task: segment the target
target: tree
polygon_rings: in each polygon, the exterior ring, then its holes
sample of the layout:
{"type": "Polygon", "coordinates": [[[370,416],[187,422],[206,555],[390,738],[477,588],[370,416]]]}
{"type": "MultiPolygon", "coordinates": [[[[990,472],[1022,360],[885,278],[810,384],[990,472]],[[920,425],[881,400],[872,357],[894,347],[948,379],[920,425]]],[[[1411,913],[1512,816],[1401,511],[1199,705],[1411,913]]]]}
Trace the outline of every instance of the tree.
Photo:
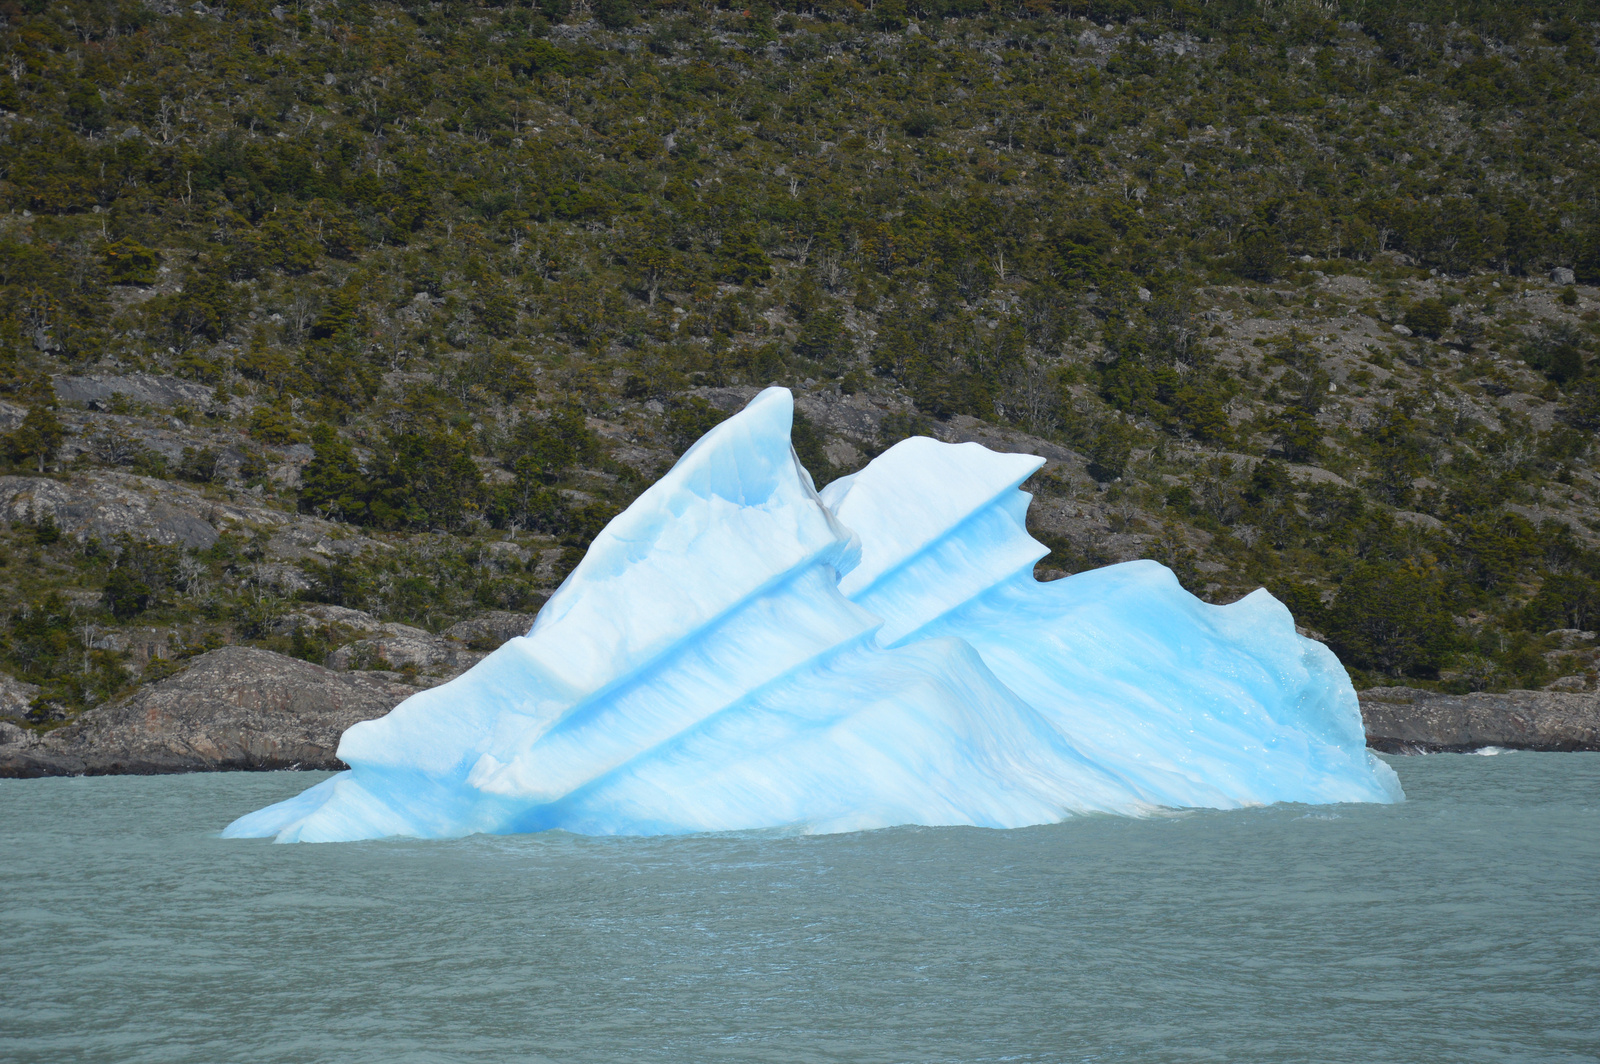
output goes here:
{"type": "Polygon", "coordinates": [[[668,438],[674,451],[680,454],[727,417],[727,413],[715,407],[699,396],[692,396],[674,403],[667,415],[666,426],[668,438]]]}
{"type": "Polygon", "coordinates": [[[285,445],[301,442],[300,434],[295,429],[292,415],[285,404],[258,404],[251,412],[247,420],[247,428],[251,437],[265,443],[276,445],[285,445]]]}
{"type": "MultiPolygon", "coordinates": [[[[498,452],[515,479],[497,491],[490,504],[491,519],[500,526],[513,525],[550,532],[564,532],[573,524],[575,516],[555,486],[575,465],[596,460],[600,454],[599,440],[588,430],[581,411],[574,407],[562,407],[544,418],[525,418],[515,426],[498,452]]],[[[581,524],[583,515],[575,515],[581,524]]]]}
{"type": "Polygon", "coordinates": [[[316,245],[305,237],[303,231],[273,219],[262,226],[259,236],[259,246],[268,265],[291,275],[303,274],[315,268],[318,258],[316,245]]]}
{"type": "Polygon", "coordinates": [[[481,508],[483,490],[482,479],[466,441],[449,431],[436,431],[425,433],[408,432],[389,435],[374,454],[368,479],[367,512],[372,523],[383,528],[458,529],[481,508]]]}
{"type": "Polygon", "coordinates": [[[1328,383],[1327,376],[1314,368],[1315,357],[1308,344],[1303,344],[1298,330],[1291,330],[1290,343],[1282,349],[1281,356],[1304,372],[1289,372],[1279,381],[1279,387],[1291,390],[1290,401],[1276,423],[1278,443],[1284,457],[1289,461],[1299,463],[1313,463],[1320,454],[1323,434],[1317,416],[1321,409],[1328,383]]]}
{"type": "Polygon", "coordinates": [[[812,476],[814,486],[819,489],[836,478],[839,472],[828,457],[825,450],[826,438],[824,431],[797,409],[794,414],[791,432],[792,446],[802,465],[812,476]]]}
{"type": "Polygon", "coordinates": [[[126,284],[147,285],[155,283],[158,257],[155,251],[129,238],[125,238],[106,245],[102,253],[106,269],[107,280],[113,284],[126,284]]]}
{"type": "Polygon", "coordinates": [[[1591,379],[1572,395],[1569,404],[1563,411],[1563,416],[1568,423],[1578,430],[1589,432],[1600,431],[1600,386],[1591,379]]]}
{"type": "Polygon", "coordinates": [[[1132,451],[1133,431],[1118,418],[1112,416],[1104,421],[1089,442],[1087,472],[1096,480],[1103,483],[1120,479],[1125,472],[1132,451]]]}
{"type": "Polygon", "coordinates": [[[1435,574],[1404,562],[1369,561],[1360,563],[1341,582],[1336,600],[1325,617],[1326,631],[1336,651],[1347,664],[1378,671],[1392,677],[1435,675],[1452,645],[1453,627],[1449,614],[1443,609],[1440,582],[1435,574]]]}
{"type": "Polygon", "coordinates": [[[259,381],[281,396],[295,378],[296,370],[292,359],[279,348],[269,346],[261,335],[253,338],[247,350],[236,362],[236,367],[241,374],[248,378],[259,381]]]}
{"type": "Polygon", "coordinates": [[[1397,403],[1380,407],[1372,423],[1363,434],[1373,447],[1373,485],[1381,496],[1393,505],[1402,506],[1408,501],[1412,490],[1412,479],[1421,470],[1424,460],[1422,431],[1414,416],[1414,402],[1403,399],[1397,403]]]}
{"type": "Polygon", "coordinates": [[[500,449],[501,458],[515,470],[521,469],[544,484],[554,483],[575,464],[593,460],[599,455],[599,441],[587,428],[581,411],[571,406],[560,408],[544,418],[525,418],[513,428],[506,442],[500,449]]]}
{"type": "Polygon", "coordinates": [[[675,262],[674,257],[668,249],[646,239],[634,244],[626,253],[626,261],[633,271],[636,286],[646,294],[648,305],[654,306],[661,287],[673,273],[675,262]]]}
{"type": "Polygon", "coordinates": [[[118,620],[127,620],[146,609],[150,602],[152,593],[149,585],[125,568],[118,568],[113,570],[107,579],[104,592],[107,607],[118,620]]]}
{"type": "Polygon", "coordinates": [[[1277,420],[1277,437],[1280,450],[1287,461],[1297,463],[1310,463],[1315,461],[1321,449],[1322,431],[1315,414],[1298,405],[1290,405],[1277,420]]]}
{"type": "Polygon", "coordinates": [[[763,284],[772,278],[771,264],[752,235],[746,230],[736,229],[725,233],[713,256],[716,276],[720,279],[736,284],[763,284]]]}
{"type": "Polygon", "coordinates": [[[517,300],[507,286],[497,279],[489,278],[480,283],[472,308],[479,323],[488,335],[501,338],[511,335],[516,327],[518,309],[517,300]]]}
{"type": "Polygon", "coordinates": [[[301,511],[322,513],[336,520],[344,519],[360,522],[365,515],[366,485],[358,462],[351,446],[330,425],[318,424],[312,430],[313,458],[302,468],[298,504],[301,511]]]}
{"type": "Polygon", "coordinates": [[[1583,376],[1585,369],[1583,351],[1585,336],[1568,322],[1553,326],[1546,324],[1535,337],[1524,345],[1523,351],[1528,364],[1540,370],[1552,380],[1560,384],[1567,384],[1583,376]]]}
{"type": "Polygon", "coordinates": [[[632,0],[596,0],[592,9],[598,21],[608,29],[616,30],[631,26],[636,20],[636,14],[632,0]]]}
{"type": "Polygon", "coordinates": [[[220,471],[220,457],[216,451],[208,447],[197,449],[193,447],[185,447],[175,472],[180,478],[201,483],[212,483],[218,478],[220,471]]]}
{"type": "Polygon", "coordinates": [[[1584,573],[1547,574],[1539,590],[1523,610],[1523,623],[1538,630],[1553,628],[1567,628],[1586,629],[1600,619],[1600,581],[1584,573]]]}
{"type": "Polygon", "coordinates": [[[1534,529],[1527,520],[1515,514],[1478,512],[1459,514],[1451,523],[1455,539],[1454,565],[1470,582],[1490,591],[1515,579],[1533,553],[1535,541],[1534,529]]]}
{"type": "Polygon", "coordinates": [[[906,24],[907,6],[904,0],[880,0],[872,10],[873,21],[877,28],[894,33],[905,29],[906,24]]]}
{"type": "Polygon", "coordinates": [[[352,285],[346,285],[335,292],[311,324],[310,334],[313,339],[326,340],[337,338],[358,324],[360,311],[359,291],[352,285]]]}
{"type": "Polygon", "coordinates": [[[232,327],[238,310],[226,277],[221,270],[207,267],[190,273],[181,292],[169,297],[157,297],[150,305],[163,316],[173,345],[181,352],[203,342],[213,342],[223,339],[232,327]]]}
{"type": "Polygon", "coordinates": [[[6,447],[12,462],[34,460],[39,473],[44,473],[46,462],[53,458],[66,436],[66,429],[55,413],[56,402],[53,387],[46,382],[36,382],[28,398],[30,404],[22,422],[17,429],[6,435],[6,447]]]}
{"type": "Polygon", "coordinates": [[[826,375],[836,376],[843,372],[841,362],[854,351],[849,336],[838,315],[830,310],[820,310],[809,315],[801,328],[794,346],[794,354],[821,364],[826,375]]]}
{"type": "Polygon", "coordinates": [[[1451,315],[1448,307],[1440,299],[1430,298],[1418,302],[1404,315],[1403,324],[1417,334],[1436,340],[1451,326],[1451,315]]]}
{"type": "Polygon", "coordinates": [[[1288,257],[1282,241],[1276,232],[1269,229],[1259,229],[1247,234],[1242,241],[1238,257],[1239,271],[1246,278],[1269,283],[1278,279],[1287,270],[1288,257]]]}

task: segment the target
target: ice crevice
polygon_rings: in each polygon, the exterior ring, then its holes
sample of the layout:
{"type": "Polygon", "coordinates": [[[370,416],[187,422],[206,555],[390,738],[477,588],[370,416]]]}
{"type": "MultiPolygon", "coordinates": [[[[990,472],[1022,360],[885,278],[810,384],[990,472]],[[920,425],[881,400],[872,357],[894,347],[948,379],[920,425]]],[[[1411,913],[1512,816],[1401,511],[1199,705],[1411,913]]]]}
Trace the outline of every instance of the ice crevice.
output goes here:
{"type": "Polygon", "coordinates": [[[1040,585],[1030,571],[1047,550],[1027,535],[1025,482],[1043,460],[916,437],[818,492],[790,446],[793,397],[773,387],[710,432],[600,534],[530,628],[464,674],[346,732],[338,754],[351,768],[295,797],[234,821],[225,836],[337,842],[394,835],[437,837],[559,829],[599,835],[754,829],[841,831],[907,824],[1018,827],[1091,812],[1137,815],[1161,806],[1226,808],[1279,801],[1400,801],[1394,773],[1366,751],[1353,689],[1329,650],[1296,634],[1289,612],[1262,590],[1226,607],[1201,603],[1156,562],[1127,562],[1040,585]]]}

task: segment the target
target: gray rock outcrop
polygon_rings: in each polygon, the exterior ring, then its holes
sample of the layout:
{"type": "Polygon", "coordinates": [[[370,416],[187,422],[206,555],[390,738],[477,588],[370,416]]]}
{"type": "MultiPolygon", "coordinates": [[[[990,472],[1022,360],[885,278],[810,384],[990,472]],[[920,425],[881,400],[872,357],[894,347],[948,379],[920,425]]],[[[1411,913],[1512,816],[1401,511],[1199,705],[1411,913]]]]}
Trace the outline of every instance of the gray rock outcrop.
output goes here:
{"type": "Polygon", "coordinates": [[[127,474],[94,474],[72,481],[30,476],[0,476],[0,516],[13,523],[25,523],[49,516],[64,533],[80,540],[91,536],[107,540],[122,532],[160,544],[207,548],[218,540],[218,529],[201,515],[218,507],[200,502],[198,494],[154,479],[127,474]]]}
{"type": "Polygon", "coordinates": [[[107,409],[113,395],[119,395],[128,400],[159,408],[183,406],[205,409],[213,403],[213,389],[197,382],[172,377],[136,373],[119,376],[107,375],[57,376],[53,382],[56,395],[64,402],[88,405],[95,409],[107,409]]]}
{"type": "Polygon", "coordinates": [[[342,670],[380,668],[404,669],[408,666],[419,671],[430,671],[453,676],[465,671],[484,657],[485,653],[467,649],[458,644],[434,635],[422,629],[395,623],[381,624],[373,635],[341,646],[328,655],[326,664],[331,668],[342,670]]]}
{"type": "Polygon", "coordinates": [[[78,473],[66,479],[36,476],[0,475],[0,519],[16,524],[27,524],[49,516],[63,533],[81,542],[91,537],[109,541],[120,533],[158,544],[204,549],[214,544],[223,530],[270,530],[269,553],[279,568],[288,568],[287,562],[383,549],[382,545],[348,528],[319,518],[213,498],[190,486],[119,471],[96,470],[78,473]]]}
{"type": "Polygon", "coordinates": [[[1390,753],[1461,752],[1490,747],[1551,751],[1600,750],[1600,693],[1518,690],[1499,694],[1485,693],[1447,695],[1405,687],[1387,687],[1360,691],[1360,703],[1369,747],[1390,753]]]}
{"type": "Polygon", "coordinates": [[[339,672],[256,648],[226,647],[196,657],[186,671],[142,689],[124,701],[88,710],[76,722],[42,736],[0,721],[0,778],[91,774],[152,774],[196,771],[342,768],[335,754],[341,734],[354,723],[382,716],[417,689],[379,676],[339,672]]]}
{"type": "Polygon", "coordinates": [[[273,625],[278,634],[289,634],[297,627],[338,631],[359,637],[336,648],[325,661],[328,667],[341,670],[398,669],[408,667],[446,679],[460,674],[512,637],[526,634],[536,615],[503,611],[488,611],[455,624],[439,635],[412,626],[382,621],[358,610],[316,603],[279,618],[273,625]]]}
{"type": "Polygon", "coordinates": [[[492,650],[513,638],[527,634],[535,619],[535,614],[504,611],[489,611],[458,623],[445,630],[444,637],[464,643],[474,650],[492,650]]]}
{"type": "Polygon", "coordinates": [[[41,689],[38,685],[25,682],[6,674],[0,674],[0,719],[10,718],[20,720],[28,711],[34,699],[38,697],[41,689]]]}

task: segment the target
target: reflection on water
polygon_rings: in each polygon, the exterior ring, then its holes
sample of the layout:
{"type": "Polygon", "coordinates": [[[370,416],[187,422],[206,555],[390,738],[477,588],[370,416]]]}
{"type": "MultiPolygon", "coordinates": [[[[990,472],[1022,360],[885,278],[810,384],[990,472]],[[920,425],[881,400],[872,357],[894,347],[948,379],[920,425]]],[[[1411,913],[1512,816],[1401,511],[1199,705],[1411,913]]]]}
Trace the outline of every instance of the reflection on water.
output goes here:
{"type": "Polygon", "coordinates": [[[1125,819],[1098,817],[1022,830],[904,829],[841,836],[596,839],[557,835],[290,847],[219,840],[215,832],[236,815],[305,788],[308,774],[0,781],[0,1058],[19,1061],[1203,1061],[1594,1061],[1600,1041],[1600,875],[1600,756],[1518,754],[1392,758],[1411,800],[1400,806],[1283,807],[1125,819]]]}

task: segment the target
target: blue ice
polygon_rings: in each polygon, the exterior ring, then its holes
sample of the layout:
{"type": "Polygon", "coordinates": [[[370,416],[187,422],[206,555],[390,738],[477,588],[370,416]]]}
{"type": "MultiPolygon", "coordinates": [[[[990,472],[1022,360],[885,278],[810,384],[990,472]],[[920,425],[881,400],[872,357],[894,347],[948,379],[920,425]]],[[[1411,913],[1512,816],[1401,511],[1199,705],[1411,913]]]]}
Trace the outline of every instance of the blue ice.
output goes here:
{"type": "Polygon", "coordinates": [[[416,694],[382,718],[350,727],[337,752],[351,769],[230,825],[223,834],[291,842],[564,830],[589,834],[650,834],[752,829],[834,832],[910,824],[1020,827],[1092,812],[1138,815],[1164,807],[1228,808],[1277,802],[1401,801],[1395,774],[1366,750],[1355,693],[1333,653],[1296,633],[1290,612],[1262,589],[1227,607],[1200,602],[1157,562],[1127,562],[1041,585],[1031,571],[1047,550],[1026,534],[1024,482],[1043,460],[913,437],[819,493],[789,444],[794,402],[787,389],[769,388],[695,444],[666,475],[602,531],[530,629],[451,682],[416,694]]]}

